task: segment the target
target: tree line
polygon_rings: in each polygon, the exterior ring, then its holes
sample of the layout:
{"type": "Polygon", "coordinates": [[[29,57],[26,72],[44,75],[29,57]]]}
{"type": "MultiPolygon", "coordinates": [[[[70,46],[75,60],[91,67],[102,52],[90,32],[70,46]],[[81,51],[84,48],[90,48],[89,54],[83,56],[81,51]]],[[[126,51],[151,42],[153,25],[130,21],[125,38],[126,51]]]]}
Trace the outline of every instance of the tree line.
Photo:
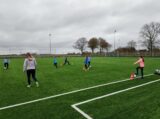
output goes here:
{"type": "Polygon", "coordinates": [[[98,38],[94,37],[90,39],[89,38],[89,42],[85,37],[81,37],[83,38],[79,38],[74,44],[73,46],[76,50],[77,49],[81,51],[81,54],[83,54],[87,47],[91,49],[92,53],[94,53],[95,49],[99,49],[100,54],[105,51],[107,51],[107,53],[112,46],[111,44],[107,42],[104,38],[98,38]]]}
{"type": "MultiPolygon", "coordinates": [[[[151,23],[143,25],[141,29],[140,30],[139,34],[142,39],[141,44],[141,46],[145,47],[144,51],[147,51],[151,56],[153,55],[153,51],[160,51],[160,36],[159,38],[160,32],[160,23],[156,22],[151,22],[151,23]]],[[[111,50],[112,45],[103,38],[98,38],[94,37],[88,40],[84,37],[81,37],[83,38],[79,38],[74,44],[73,47],[76,49],[80,50],[82,54],[86,49],[87,47],[90,48],[92,53],[94,53],[95,49],[98,49],[100,54],[104,52],[109,52],[110,48],[111,50]]],[[[135,40],[131,40],[126,44],[128,45],[124,47],[120,47],[116,49],[115,49],[114,53],[117,52],[126,52],[124,51],[131,52],[136,52],[136,50],[137,42],[135,40]]]]}

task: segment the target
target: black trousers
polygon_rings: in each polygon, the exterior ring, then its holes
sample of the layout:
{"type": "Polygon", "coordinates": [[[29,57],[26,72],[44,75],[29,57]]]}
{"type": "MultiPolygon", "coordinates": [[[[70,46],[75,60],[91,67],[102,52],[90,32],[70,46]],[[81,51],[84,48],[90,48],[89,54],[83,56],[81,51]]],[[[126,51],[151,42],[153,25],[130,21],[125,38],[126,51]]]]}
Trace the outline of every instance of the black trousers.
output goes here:
{"type": "Polygon", "coordinates": [[[57,69],[58,68],[58,64],[56,63],[54,63],[54,65],[57,69]]]}
{"type": "Polygon", "coordinates": [[[141,71],[141,78],[143,78],[144,74],[143,69],[144,71],[144,67],[137,67],[136,70],[136,75],[140,74],[139,73],[139,68],[141,71]]]}
{"type": "Polygon", "coordinates": [[[70,65],[70,62],[69,61],[65,61],[63,65],[67,65],[66,64],[70,65]]]}
{"type": "Polygon", "coordinates": [[[85,65],[85,69],[88,69],[88,65],[86,63],[85,65]]]}
{"type": "Polygon", "coordinates": [[[89,68],[91,64],[91,63],[89,60],[88,65],[89,68]]]}
{"type": "Polygon", "coordinates": [[[31,83],[31,77],[32,75],[32,79],[36,82],[37,82],[36,75],[36,70],[34,69],[29,69],[31,70],[27,70],[27,76],[29,86],[31,83]]]}
{"type": "Polygon", "coordinates": [[[4,66],[7,70],[9,67],[9,63],[4,63],[4,66]]]}

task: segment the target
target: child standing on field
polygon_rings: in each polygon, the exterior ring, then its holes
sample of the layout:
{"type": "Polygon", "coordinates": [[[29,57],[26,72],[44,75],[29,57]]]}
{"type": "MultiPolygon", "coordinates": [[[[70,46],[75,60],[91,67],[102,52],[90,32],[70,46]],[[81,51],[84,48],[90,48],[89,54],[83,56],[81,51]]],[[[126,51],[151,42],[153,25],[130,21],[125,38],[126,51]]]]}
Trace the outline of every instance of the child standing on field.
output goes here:
{"type": "Polygon", "coordinates": [[[88,68],[92,67],[91,66],[91,57],[89,55],[88,60],[88,68]]]}
{"type": "Polygon", "coordinates": [[[84,68],[83,68],[86,72],[88,69],[88,56],[86,56],[84,62],[84,68]]]}
{"type": "Polygon", "coordinates": [[[139,73],[139,68],[141,71],[141,79],[145,78],[142,76],[144,76],[144,72],[142,71],[144,71],[144,67],[145,65],[143,56],[142,56],[133,64],[139,64],[139,65],[136,69],[136,75],[140,74],[139,73]]]}
{"type": "Polygon", "coordinates": [[[6,71],[9,67],[9,62],[10,62],[8,58],[6,56],[3,60],[4,68],[6,71]]]}
{"type": "Polygon", "coordinates": [[[36,59],[29,53],[27,53],[26,56],[25,61],[24,59],[23,71],[26,72],[28,81],[28,86],[26,87],[30,88],[31,86],[31,81],[30,77],[32,76],[33,80],[36,82],[36,86],[39,87],[39,84],[36,77],[36,65],[37,67],[36,59]]]}
{"type": "Polygon", "coordinates": [[[56,68],[58,68],[58,64],[56,56],[55,58],[54,56],[53,63],[56,68]]]}

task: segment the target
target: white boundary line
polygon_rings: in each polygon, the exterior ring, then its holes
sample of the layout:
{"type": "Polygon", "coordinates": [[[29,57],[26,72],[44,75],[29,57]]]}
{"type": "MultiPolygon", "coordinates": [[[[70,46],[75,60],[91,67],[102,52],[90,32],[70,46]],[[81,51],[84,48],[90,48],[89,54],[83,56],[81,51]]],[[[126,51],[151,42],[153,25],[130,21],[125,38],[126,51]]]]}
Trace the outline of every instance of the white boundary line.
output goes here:
{"type": "Polygon", "coordinates": [[[140,85],[135,86],[125,89],[121,90],[108,94],[98,97],[94,98],[81,102],[71,105],[72,109],[73,108],[78,112],[84,117],[87,119],[94,119],[92,117],[87,114],[79,108],[77,106],[91,102],[93,102],[93,101],[108,97],[121,93],[131,90],[141,87],[151,84],[156,83],[154,82],[159,82],[160,80],[160,79],[156,79],[158,80],[148,82],[140,85]]]}
{"type": "MultiPolygon", "coordinates": [[[[96,88],[105,86],[114,84],[124,82],[129,80],[131,79],[124,79],[126,80],[122,80],[108,83],[94,86],[86,88],[81,89],[68,92],[55,95],[42,98],[41,98],[34,100],[21,103],[11,105],[3,107],[0,107],[0,111],[2,110],[11,109],[9,108],[19,107],[20,106],[29,104],[38,102],[46,100],[55,98],[67,95],[79,92],[88,90],[96,88]]],[[[151,76],[155,74],[147,74],[149,75],[145,75],[145,77],[151,76]]],[[[137,78],[139,78],[138,76],[137,78]]]]}

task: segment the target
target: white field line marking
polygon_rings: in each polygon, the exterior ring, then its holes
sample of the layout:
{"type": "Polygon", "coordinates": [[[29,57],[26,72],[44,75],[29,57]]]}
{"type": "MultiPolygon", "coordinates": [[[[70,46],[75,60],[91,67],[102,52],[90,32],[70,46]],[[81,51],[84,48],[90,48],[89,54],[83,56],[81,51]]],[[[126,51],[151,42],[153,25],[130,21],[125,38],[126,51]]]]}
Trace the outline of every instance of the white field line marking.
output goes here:
{"type": "MultiPolygon", "coordinates": [[[[0,108],[0,111],[3,110],[12,108],[17,107],[24,105],[25,105],[38,102],[46,100],[55,98],[67,95],[79,92],[88,90],[96,88],[105,86],[114,84],[124,82],[130,80],[128,79],[124,79],[126,80],[122,80],[108,83],[94,86],[90,87],[77,90],[76,90],[69,92],[59,94],[55,95],[42,98],[41,98],[34,100],[21,103],[11,105],[3,107],[0,108]]],[[[147,74],[149,75],[145,75],[145,77],[151,76],[155,74],[147,74]]],[[[137,78],[139,78],[138,76],[137,78]]]]}
{"type": "Polygon", "coordinates": [[[141,87],[151,84],[156,83],[154,82],[159,82],[160,80],[160,79],[156,79],[158,80],[148,82],[140,85],[135,86],[125,89],[121,90],[108,94],[98,97],[94,98],[81,102],[71,105],[72,109],[73,108],[83,116],[87,119],[94,119],[91,117],[79,108],[77,106],[91,102],[93,102],[93,101],[108,97],[118,94],[124,92],[135,89],[141,87]]]}
{"type": "Polygon", "coordinates": [[[81,115],[87,119],[93,119],[91,116],[83,111],[74,104],[75,105],[71,105],[71,107],[81,114],[81,115]]]}

